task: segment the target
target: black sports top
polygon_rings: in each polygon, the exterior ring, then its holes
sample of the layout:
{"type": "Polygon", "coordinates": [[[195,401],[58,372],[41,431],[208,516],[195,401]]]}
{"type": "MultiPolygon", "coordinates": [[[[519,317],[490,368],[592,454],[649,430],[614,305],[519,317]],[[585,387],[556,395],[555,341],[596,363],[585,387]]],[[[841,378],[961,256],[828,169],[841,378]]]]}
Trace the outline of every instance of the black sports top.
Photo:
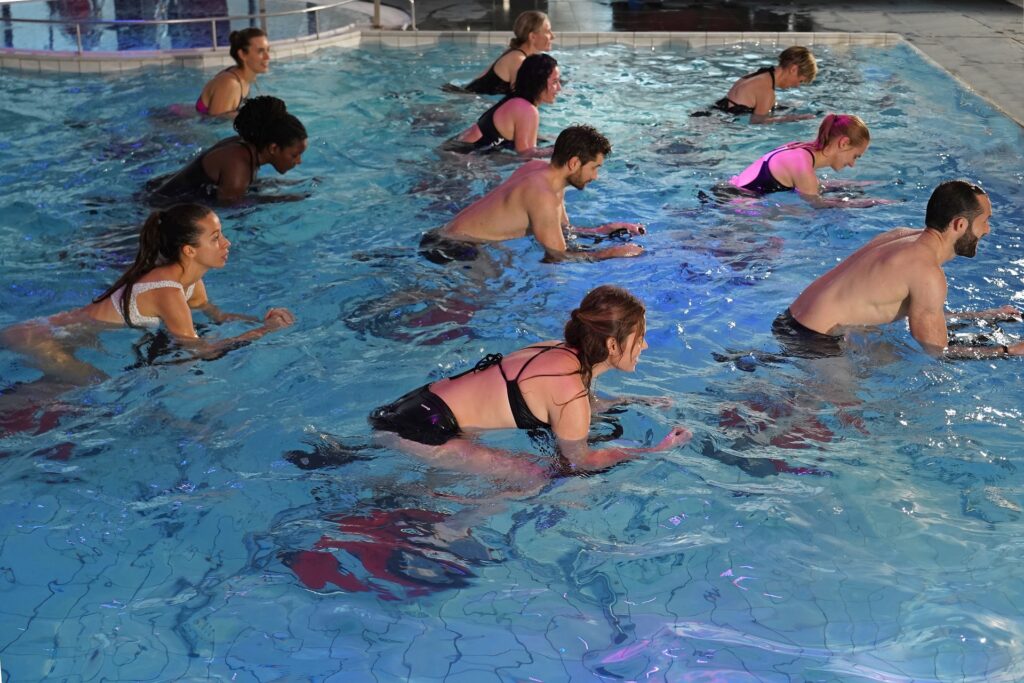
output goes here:
{"type": "Polygon", "coordinates": [[[511,83],[502,79],[496,73],[494,69],[495,64],[503,57],[510,52],[514,51],[518,51],[525,55],[524,51],[518,48],[511,48],[500,55],[490,67],[486,73],[466,85],[464,90],[480,94],[495,95],[506,95],[511,93],[511,83]]]}
{"type": "MultiPolygon", "coordinates": [[[[736,103],[727,97],[723,97],[714,104],[713,107],[720,110],[733,115],[742,115],[755,113],[753,108],[749,106],[736,103]]],[[[766,73],[770,74],[772,85],[772,89],[775,90],[775,82],[774,67],[766,67],[744,76],[739,80],[744,80],[766,73]]]]}
{"type": "Polygon", "coordinates": [[[576,353],[562,344],[550,346],[532,346],[527,348],[537,348],[542,349],[524,363],[515,377],[511,379],[506,375],[502,365],[503,356],[499,354],[489,354],[480,360],[472,370],[457,375],[450,379],[454,379],[470,372],[478,372],[497,365],[506,385],[506,390],[510,408],[517,428],[526,430],[548,428],[549,424],[536,418],[529,408],[519,387],[518,383],[527,366],[539,356],[551,350],[561,350],[571,353],[578,358],[576,353]]]}
{"type": "Polygon", "coordinates": [[[777,180],[771,172],[769,167],[769,163],[772,158],[780,152],[795,149],[804,149],[807,153],[811,155],[812,165],[814,161],[814,156],[813,152],[809,147],[802,145],[791,145],[777,149],[766,157],[763,161],[756,177],[752,181],[740,187],[756,193],[760,195],[784,191],[788,191],[794,189],[793,187],[784,185],[777,180]]]}
{"type": "Polygon", "coordinates": [[[517,98],[527,100],[519,95],[509,94],[485,112],[477,121],[477,125],[481,133],[481,138],[472,144],[475,150],[504,148],[513,150],[515,146],[514,140],[506,140],[497,130],[493,120],[494,115],[498,108],[510,101],[517,98]]]}
{"type": "Polygon", "coordinates": [[[250,183],[255,182],[256,176],[259,166],[258,156],[255,146],[243,140],[238,135],[222,140],[203,152],[179,172],[168,178],[152,191],[155,195],[166,198],[182,198],[195,197],[202,198],[217,197],[217,183],[209,177],[203,167],[203,159],[212,151],[230,145],[242,145],[250,152],[252,171],[250,183]]]}

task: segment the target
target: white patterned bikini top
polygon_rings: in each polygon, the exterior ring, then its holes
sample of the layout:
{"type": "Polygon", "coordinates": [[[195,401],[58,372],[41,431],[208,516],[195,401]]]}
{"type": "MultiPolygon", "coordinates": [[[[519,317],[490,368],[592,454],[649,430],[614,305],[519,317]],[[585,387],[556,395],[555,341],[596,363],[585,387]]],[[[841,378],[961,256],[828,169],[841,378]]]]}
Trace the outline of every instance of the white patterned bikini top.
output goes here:
{"type": "MultiPolygon", "coordinates": [[[[129,303],[129,315],[133,326],[157,327],[160,323],[160,318],[155,316],[142,316],[137,306],[137,295],[151,290],[163,288],[176,288],[183,292],[187,302],[192,296],[194,288],[194,282],[186,291],[178,281],[165,280],[152,282],[138,283],[133,286],[129,303]]],[[[109,298],[114,310],[123,323],[124,321],[121,304],[125,286],[116,289],[109,298]]]]}

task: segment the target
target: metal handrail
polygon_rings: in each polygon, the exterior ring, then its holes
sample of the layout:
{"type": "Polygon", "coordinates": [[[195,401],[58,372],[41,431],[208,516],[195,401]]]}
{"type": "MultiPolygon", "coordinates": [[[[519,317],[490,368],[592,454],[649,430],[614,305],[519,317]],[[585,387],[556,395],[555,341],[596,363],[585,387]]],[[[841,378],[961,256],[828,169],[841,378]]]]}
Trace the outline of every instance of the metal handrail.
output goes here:
{"type": "MultiPolygon", "coordinates": [[[[2,19],[3,23],[23,23],[69,25],[74,25],[76,37],[78,54],[84,54],[82,42],[82,26],[98,25],[111,26],[155,25],[208,23],[211,25],[213,49],[218,50],[216,22],[259,19],[265,22],[267,18],[314,13],[314,30],[316,38],[320,37],[319,24],[320,12],[349,4],[358,0],[340,0],[331,4],[278,12],[241,15],[177,19],[100,19],[74,20],[22,18],[6,17],[2,19]]],[[[373,26],[380,29],[380,12],[381,0],[374,0],[373,26]]],[[[416,31],[415,0],[406,0],[410,6],[411,29],[416,31]]]]}

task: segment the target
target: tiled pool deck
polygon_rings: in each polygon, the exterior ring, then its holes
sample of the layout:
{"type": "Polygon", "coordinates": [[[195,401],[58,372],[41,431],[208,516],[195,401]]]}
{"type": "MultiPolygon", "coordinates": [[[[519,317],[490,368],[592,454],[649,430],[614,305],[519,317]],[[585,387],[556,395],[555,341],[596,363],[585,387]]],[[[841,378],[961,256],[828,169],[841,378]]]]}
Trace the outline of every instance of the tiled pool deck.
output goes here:
{"type": "MultiPolygon", "coordinates": [[[[547,11],[562,46],[617,42],[640,46],[677,45],[698,46],[750,42],[781,46],[792,44],[893,44],[902,38],[1024,127],[1024,11],[1019,0],[845,0],[834,2],[803,0],[733,0],[729,2],[622,0],[551,0],[545,1],[419,0],[416,4],[418,32],[376,32],[364,26],[323,41],[275,41],[276,57],[298,57],[328,45],[353,45],[378,41],[399,46],[451,41],[506,43],[514,17],[527,8],[547,11]]],[[[149,64],[203,68],[223,66],[230,61],[225,51],[198,53],[138,53],[126,60],[115,60],[113,56],[94,55],[85,60],[58,58],[41,53],[26,55],[0,55],[0,66],[32,70],[83,72],[121,71],[149,64]]]]}

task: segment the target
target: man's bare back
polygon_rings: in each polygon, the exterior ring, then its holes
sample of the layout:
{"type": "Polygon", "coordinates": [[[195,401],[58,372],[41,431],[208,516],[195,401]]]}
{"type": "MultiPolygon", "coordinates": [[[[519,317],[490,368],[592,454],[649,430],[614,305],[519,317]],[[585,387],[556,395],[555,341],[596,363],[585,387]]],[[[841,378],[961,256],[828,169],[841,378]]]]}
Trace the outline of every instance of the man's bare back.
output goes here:
{"type": "MultiPolygon", "coordinates": [[[[596,178],[612,145],[591,126],[571,126],[561,132],[555,143],[550,161],[538,160],[527,162],[502,183],[482,198],[460,212],[452,221],[435,233],[428,233],[424,242],[436,242],[435,237],[452,242],[491,242],[515,239],[531,235],[543,246],[549,260],[600,260],[609,258],[639,256],[643,250],[639,244],[628,243],[598,250],[567,250],[565,231],[571,227],[564,203],[565,190],[570,185],[581,190],[596,178]]],[[[572,227],[576,235],[642,234],[646,231],[639,224],[615,222],[591,228],[572,227]]]]}
{"type": "Polygon", "coordinates": [[[950,357],[986,358],[1007,355],[1024,355],[1024,342],[1009,346],[957,348],[948,347],[947,317],[994,321],[1020,318],[1020,312],[1011,305],[989,310],[947,314],[945,310],[947,283],[942,265],[956,256],[974,257],[980,239],[990,232],[991,203],[984,191],[963,181],[949,181],[936,188],[929,203],[925,229],[898,228],[873,239],[809,286],[789,307],[789,316],[803,329],[789,330],[798,336],[815,335],[841,335],[847,328],[880,325],[907,318],[911,334],[927,352],[950,357]]]}
{"type": "Polygon", "coordinates": [[[545,218],[556,221],[560,231],[565,185],[553,174],[551,164],[542,160],[534,160],[523,165],[497,187],[482,198],[463,210],[440,231],[449,238],[473,241],[499,241],[521,238],[531,231],[531,209],[535,218],[545,218]]]}
{"type": "Polygon", "coordinates": [[[806,327],[824,334],[842,334],[843,328],[886,324],[907,317],[911,283],[928,282],[942,288],[944,297],[946,282],[933,241],[934,233],[906,228],[898,228],[875,238],[817,280],[802,293],[790,307],[793,317],[806,327]]]}

